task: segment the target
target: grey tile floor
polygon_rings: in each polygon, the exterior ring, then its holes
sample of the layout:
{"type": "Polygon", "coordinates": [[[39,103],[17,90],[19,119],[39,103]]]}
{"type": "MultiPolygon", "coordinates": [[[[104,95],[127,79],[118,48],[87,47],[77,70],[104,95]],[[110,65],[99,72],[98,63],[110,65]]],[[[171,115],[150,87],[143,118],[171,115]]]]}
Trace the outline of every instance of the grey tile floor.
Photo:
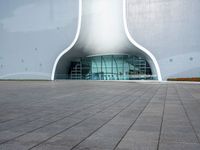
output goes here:
{"type": "Polygon", "coordinates": [[[89,150],[200,150],[200,84],[167,83],[145,82],[121,82],[81,81],[56,81],[52,82],[48,81],[0,81],[0,150],[89,150]]]}

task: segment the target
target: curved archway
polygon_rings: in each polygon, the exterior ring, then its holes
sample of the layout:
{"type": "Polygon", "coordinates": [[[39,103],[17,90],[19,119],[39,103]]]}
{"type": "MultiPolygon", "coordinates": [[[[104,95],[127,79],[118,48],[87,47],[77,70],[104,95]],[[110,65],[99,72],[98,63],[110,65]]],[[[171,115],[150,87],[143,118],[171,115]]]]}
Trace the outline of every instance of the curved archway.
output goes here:
{"type": "Polygon", "coordinates": [[[78,40],[81,28],[82,13],[82,0],[79,0],[79,9],[78,24],[77,31],[74,39],[72,43],[63,51],[59,54],[54,63],[51,75],[51,80],[54,80],[55,78],[55,74],[57,65],[62,56],[66,53],[72,48],[73,48],[73,47],[77,41],[78,40]]]}
{"type": "Polygon", "coordinates": [[[123,16],[124,24],[125,32],[127,36],[127,37],[132,44],[144,52],[150,57],[153,62],[154,66],[155,64],[156,72],[158,77],[158,81],[162,81],[162,78],[160,68],[158,63],[155,57],[150,51],[146,49],[135,41],[130,34],[128,29],[127,20],[127,16],[126,7],[127,9],[126,4],[126,0],[123,0],[123,16]]]}
{"type": "MultiPolygon", "coordinates": [[[[89,50],[89,52],[86,50],[94,48],[94,46],[92,42],[91,43],[91,38],[93,41],[94,37],[90,37],[89,41],[87,38],[88,43],[84,43],[85,38],[85,34],[87,37],[87,34],[85,30],[81,29],[82,27],[82,15],[83,11],[82,7],[83,3],[82,0],[79,0],[79,9],[78,26],[76,35],[74,40],[71,45],[67,48],[57,57],[53,67],[52,73],[51,80],[54,80],[55,78],[56,71],[58,67],[59,63],[68,63],[63,61],[64,60],[69,59],[69,57],[67,57],[68,53],[74,58],[75,58],[76,53],[78,56],[81,52],[83,57],[84,56],[90,55],[90,52],[93,54],[99,54],[98,50],[95,51],[89,50]],[[73,48],[73,53],[72,51],[73,48]],[[78,49],[79,51],[76,50],[78,49]],[[70,52],[68,51],[71,50],[70,52]]],[[[122,37],[119,41],[121,40],[124,46],[119,45],[119,49],[130,49],[128,50],[133,49],[133,50],[132,54],[134,52],[137,54],[139,54],[145,58],[146,58],[149,63],[151,67],[153,72],[157,75],[157,79],[162,82],[162,79],[159,66],[157,61],[153,54],[151,52],[140,45],[132,38],[128,30],[128,28],[126,18],[126,0],[123,0],[123,12],[122,27],[125,32],[125,37],[123,34],[122,37]],[[128,40],[125,39],[128,38],[128,40]]],[[[108,43],[105,47],[100,46],[103,50],[107,45],[107,49],[115,49],[113,48],[115,47],[109,47],[108,43]]],[[[113,51],[113,50],[109,51],[107,52],[109,53],[113,53],[113,51]]],[[[101,38],[102,37],[102,33],[97,32],[99,33],[101,38]]],[[[99,41],[98,42],[103,39],[101,39],[95,38],[99,41]]],[[[89,28],[85,26],[84,24],[84,28],[88,29],[89,28]]],[[[89,23],[85,21],[85,25],[89,23]]],[[[114,37],[114,36],[112,37],[116,39],[114,40],[119,40],[114,37]]],[[[121,4],[121,1],[117,2],[121,4]]],[[[103,5],[104,8],[107,5],[103,5]]],[[[116,52],[116,48],[114,51],[115,52],[116,52]]],[[[105,4],[107,3],[109,2],[105,2],[105,4]]],[[[85,4],[86,8],[87,4],[85,4]]],[[[89,12],[85,12],[83,13],[87,13],[89,12]]],[[[103,0],[101,0],[102,3],[103,0]]],[[[106,40],[102,41],[105,42],[105,41],[106,40]]],[[[96,42],[95,40],[94,43],[96,42]]]]}

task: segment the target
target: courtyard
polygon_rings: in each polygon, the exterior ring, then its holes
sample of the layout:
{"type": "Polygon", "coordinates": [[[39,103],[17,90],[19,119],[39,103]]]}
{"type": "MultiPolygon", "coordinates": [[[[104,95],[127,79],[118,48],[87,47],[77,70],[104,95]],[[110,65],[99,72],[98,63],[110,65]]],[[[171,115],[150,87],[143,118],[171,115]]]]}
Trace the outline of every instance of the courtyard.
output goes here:
{"type": "Polygon", "coordinates": [[[200,84],[192,83],[170,82],[144,82],[122,81],[83,81],[62,80],[58,81],[0,81],[0,150],[200,150],[200,84]]]}

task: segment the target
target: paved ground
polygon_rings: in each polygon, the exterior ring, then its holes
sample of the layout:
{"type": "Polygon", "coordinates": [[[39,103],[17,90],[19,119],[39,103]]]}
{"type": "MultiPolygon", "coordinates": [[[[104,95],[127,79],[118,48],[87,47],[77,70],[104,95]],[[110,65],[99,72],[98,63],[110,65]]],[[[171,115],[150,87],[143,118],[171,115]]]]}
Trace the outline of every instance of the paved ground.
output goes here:
{"type": "Polygon", "coordinates": [[[62,81],[52,82],[44,81],[40,82],[22,81],[0,81],[0,150],[27,150],[31,149],[36,150],[106,150],[200,150],[200,84],[148,83],[120,82],[106,82],[84,81],[62,81]]]}

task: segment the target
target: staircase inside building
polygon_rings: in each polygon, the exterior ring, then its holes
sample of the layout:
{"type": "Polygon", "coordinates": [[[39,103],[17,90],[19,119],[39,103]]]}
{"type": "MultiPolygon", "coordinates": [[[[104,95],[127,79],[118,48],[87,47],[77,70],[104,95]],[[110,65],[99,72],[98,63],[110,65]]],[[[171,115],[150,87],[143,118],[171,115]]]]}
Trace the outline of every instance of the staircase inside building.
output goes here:
{"type": "Polygon", "coordinates": [[[72,63],[71,61],[71,65],[70,69],[71,67],[70,74],[70,79],[77,80],[83,79],[82,78],[82,65],[80,61],[73,61],[72,63]]]}
{"type": "Polygon", "coordinates": [[[88,57],[77,59],[71,62],[70,68],[68,73],[68,79],[77,80],[144,80],[153,79],[151,68],[147,61],[144,58],[135,56],[121,55],[99,55],[101,56],[96,56],[88,57]]]}

